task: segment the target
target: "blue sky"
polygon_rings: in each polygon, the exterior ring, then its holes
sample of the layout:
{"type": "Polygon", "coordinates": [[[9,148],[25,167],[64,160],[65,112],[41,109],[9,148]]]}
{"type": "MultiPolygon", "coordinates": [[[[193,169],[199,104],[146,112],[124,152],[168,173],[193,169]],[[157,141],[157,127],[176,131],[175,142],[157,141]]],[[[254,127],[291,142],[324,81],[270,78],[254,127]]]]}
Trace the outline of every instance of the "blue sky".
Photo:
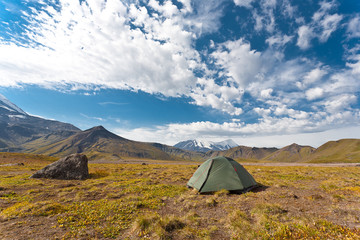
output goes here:
{"type": "Polygon", "coordinates": [[[179,141],[191,139],[204,139],[215,141],[231,138],[239,144],[251,146],[284,146],[294,142],[317,146],[329,140],[344,138],[360,138],[360,100],[360,2],[356,0],[337,1],[243,0],[179,0],[175,1],[63,0],[0,0],[0,93],[30,114],[71,123],[83,130],[100,124],[121,136],[134,140],[159,142],[172,145],[179,141]]]}

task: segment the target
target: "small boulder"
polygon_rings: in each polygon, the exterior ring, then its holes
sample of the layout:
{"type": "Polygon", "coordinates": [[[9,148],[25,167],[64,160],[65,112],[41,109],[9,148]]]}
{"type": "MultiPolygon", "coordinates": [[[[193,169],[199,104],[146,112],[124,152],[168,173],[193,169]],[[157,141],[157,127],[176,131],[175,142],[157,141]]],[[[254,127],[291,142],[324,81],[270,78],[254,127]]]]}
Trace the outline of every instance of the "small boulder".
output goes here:
{"type": "Polygon", "coordinates": [[[1,166],[24,166],[24,163],[10,163],[12,164],[8,164],[0,165],[1,166]]]}
{"type": "Polygon", "coordinates": [[[88,165],[88,159],[86,155],[80,154],[72,154],[57,161],[48,165],[31,176],[31,178],[49,178],[54,179],[75,180],[81,180],[89,178],[88,165]]]}

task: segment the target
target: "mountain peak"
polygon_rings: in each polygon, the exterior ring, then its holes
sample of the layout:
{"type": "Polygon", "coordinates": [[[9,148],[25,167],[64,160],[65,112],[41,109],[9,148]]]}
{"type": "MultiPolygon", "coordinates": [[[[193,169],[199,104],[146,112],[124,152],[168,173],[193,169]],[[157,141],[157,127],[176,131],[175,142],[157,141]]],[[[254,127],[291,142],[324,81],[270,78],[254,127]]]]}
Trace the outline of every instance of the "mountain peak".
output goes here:
{"type": "Polygon", "coordinates": [[[91,128],[79,133],[79,135],[83,136],[87,135],[86,136],[93,138],[95,137],[96,138],[102,137],[106,138],[119,139],[125,139],[111,132],[102,126],[100,125],[91,128]]]}
{"type": "Polygon", "coordinates": [[[284,149],[298,149],[304,146],[301,146],[295,143],[293,143],[289,145],[284,147],[284,149]]]}
{"type": "Polygon", "coordinates": [[[20,108],[7,99],[4,95],[0,94],[0,108],[2,108],[6,110],[11,113],[11,115],[18,114],[25,115],[29,115],[26,113],[20,108]]]}
{"type": "Polygon", "coordinates": [[[98,126],[96,126],[91,128],[85,131],[109,131],[106,129],[101,125],[98,126]]]}
{"type": "Polygon", "coordinates": [[[286,146],[271,154],[266,157],[265,160],[268,160],[282,162],[294,162],[303,161],[303,160],[308,158],[315,150],[316,149],[310,146],[304,146],[293,143],[293,144],[286,146]]]}
{"type": "Polygon", "coordinates": [[[175,147],[185,150],[201,152],[206,152],[212,150],[220,151],[227,150],[234,147],[239,146],[234,141],[230,139],[219,142],[206,141],[202,141],[194,139],[193,140],[189,140],[180,142],[174,145],[174,147],[175,147]]]}
{"type": "Polygon", "coordinates": [[[299,151],[304,148],[313,148],[310,146],[305,146],[294,143],[293,144],[283,147],[282,149],[286,151],[299,151]]]}
{"type": "Polygon", "coordinates": [[[239,146],[238,144],[231,139],[228,139],[217,143],[219,146],[219,144],[225,146],[223,145],[227,145],[231,147],[231,148],[234,147],[239,146]]]}

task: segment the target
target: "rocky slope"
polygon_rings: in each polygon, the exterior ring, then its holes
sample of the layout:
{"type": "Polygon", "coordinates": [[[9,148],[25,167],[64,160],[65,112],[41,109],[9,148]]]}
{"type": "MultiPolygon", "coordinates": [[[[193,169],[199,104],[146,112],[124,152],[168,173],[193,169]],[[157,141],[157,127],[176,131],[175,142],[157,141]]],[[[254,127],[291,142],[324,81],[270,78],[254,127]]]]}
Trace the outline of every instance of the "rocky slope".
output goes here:
{"type": "Polygon", "coordinates": [[[81,130],[70,124],[52,120],[49,120],[33,116],[28,114],[4,97],[5,96],[0,95],[0,151],[24,151],[26,150],[22,145],[50,135],[54,141],[58,141],[67,137],[81,130]]]}

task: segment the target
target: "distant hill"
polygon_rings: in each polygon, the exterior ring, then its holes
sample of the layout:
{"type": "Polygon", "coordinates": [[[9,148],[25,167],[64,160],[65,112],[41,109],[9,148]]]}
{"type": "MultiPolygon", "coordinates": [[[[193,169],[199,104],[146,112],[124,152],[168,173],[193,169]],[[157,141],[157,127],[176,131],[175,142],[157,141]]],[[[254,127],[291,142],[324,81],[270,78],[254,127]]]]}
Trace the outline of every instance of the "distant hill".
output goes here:
{"type": "Polygon", "coordinates": [[[207,141],[191,140],[189,140],[180,142],[174,145],[174,147],[179,148],[184,150],[201,152],[205,153],[212,150],[217,151],[223,151],[237,146],[239,145],[232,140],[230,139],[222,141],[218,142],[207,141]]]}
{"type": "Polygon", "coordinates": [[[286,162],[293,162],[306,161],[316,149],[310,146],[301,146],[295,143],[280,149],[265,157],[261,160],[267,161],[286,162]]]}
{"type": "Polygon", "coordinates": [[[344,162],[353,163],[360,162],[360,139],[342,139],[337,141],[330,141],[322,145],[314,151],[312,155],[307,159],[307,162],[317,163],[330,162],[344,162]]]}
{"type": "Polygon", "coordinates": [[[316,149],[310,146],[302,146],[295,143],[280,149],[274,148],[260,148],[240,146],[224,151],[210,151],[205,154],[205,159],[221,155],[230,157],[236,160],[245,161],[252,161],[277,162],[300,162],[323,163],[345,162],[352,163],[356,163],[360,162],[360,139],[343,139],[341,140],[328,142],[316,149]]]}
{"type": "Polygon", "coordinates": [[[225,151],[210,151],[205,154],[207,158],[209,158],[219,156],[224,156],[232,158],[238,160],[242,160],[246,159],[251,160],[259,160],[278,150],[277,148],[262,148],[252,147],[242,146],[238,146],[225,151]]]}

